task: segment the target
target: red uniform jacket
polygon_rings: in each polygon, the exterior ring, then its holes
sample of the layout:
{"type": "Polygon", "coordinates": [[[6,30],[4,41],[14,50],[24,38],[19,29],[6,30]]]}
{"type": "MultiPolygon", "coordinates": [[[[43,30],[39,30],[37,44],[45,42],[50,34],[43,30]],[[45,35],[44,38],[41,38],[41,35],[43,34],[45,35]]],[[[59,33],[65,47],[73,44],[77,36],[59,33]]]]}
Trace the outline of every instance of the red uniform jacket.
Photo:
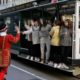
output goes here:
{"type": "MultiPolygon", "coordinates": [[[[14,38],[14,36],[10,34],[5,36],[4,44],[4,48],[2,52],[3,58],[2,57],[3,61],[2,59],[3,64],[9,64],[9,59],[10,61],[9,57],[10,59],[10,53],[11,43],[17,43],[18,42],[20,38],[20,34],[18,33],[14,38]]],[[[2,48],[4,36],[0,36],[0,51],[2,48]]],[[[1,67],[1,63],[0,65],[1,67]]]]}

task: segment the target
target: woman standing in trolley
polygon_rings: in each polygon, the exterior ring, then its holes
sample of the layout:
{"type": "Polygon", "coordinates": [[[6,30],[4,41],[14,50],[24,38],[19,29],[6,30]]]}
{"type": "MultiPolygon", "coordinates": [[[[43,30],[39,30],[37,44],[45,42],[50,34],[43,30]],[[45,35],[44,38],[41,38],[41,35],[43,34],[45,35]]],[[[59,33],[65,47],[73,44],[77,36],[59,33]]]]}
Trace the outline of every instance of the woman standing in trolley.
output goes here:
{"type": "Polygon", "coordinates": [[[60,46],[59,48],[60,44],[60,38],[59,34],[60,30],[60,21],[59,20],[55,20],[55,21],[52,28],[51,29],[50,33],[51,37],[51,53],[50,57],[52,61],[50,61],[54,63],[54,68],[59,68],[60,66],[60,48],[59,50],[60,46]]]}
{"type": "Polygon", "coordinates": [[[68,62],[68,57],[72,57],[71,52],[72,54],[72,21],[71,21],[68,19],[66,19],[63,23],[60,30],[60,39],[61,53],[61,68],[70,69],[68,68],[70,67],[66,66],[70,64],[66,62],[68,62]]]}
{"type": "Polygon", "coordinates": [[[10,51],[11,43],[17,43],[19,41],[20,37],[20,31],[18,27],[16,26],[15,28],[17,33],[15,37],[12,36],[14,35],[8,34],[7,33],[7,27],[5,23],[1,20],[0,23],[0,80],[6,80],[5,77],[5,76],[7,73],[8,68],[10,64],[10,51]]]}
{"type": "Polygon", "coordinates": [[[40,42],[41,56],[41,63],[45,63],[48,64],[50,55],[49,52],[50,54],[50,34],[49,33],[51,29],[51,25],[49,23],[45,23],[47,22],[43,19],[40,19],[40,29],[39,34],[40,38],[40,42]],[[45,48],[46,46],[46,50],[45,48]]]}

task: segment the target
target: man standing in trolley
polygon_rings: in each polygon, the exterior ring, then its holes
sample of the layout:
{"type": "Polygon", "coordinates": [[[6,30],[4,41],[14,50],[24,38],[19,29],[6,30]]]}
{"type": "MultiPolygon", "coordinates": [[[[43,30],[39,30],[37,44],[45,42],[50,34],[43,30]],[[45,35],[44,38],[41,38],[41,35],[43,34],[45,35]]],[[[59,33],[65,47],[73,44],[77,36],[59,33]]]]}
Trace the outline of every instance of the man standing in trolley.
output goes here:
{"type": "Polygon", "coordinates": [[[5,77],[6,73],[7,75],[8,68],[10,64],[10,51],[11,43],[17,43],[19,41],[20,37],[20,31],[17,25],[15,28],[15,29],[17,33],[15,37],[13,35],[9,34],[7,34],[7,28],[6,24],[2,21],[0,21],[0,80],[6,80],[5,77]]]}

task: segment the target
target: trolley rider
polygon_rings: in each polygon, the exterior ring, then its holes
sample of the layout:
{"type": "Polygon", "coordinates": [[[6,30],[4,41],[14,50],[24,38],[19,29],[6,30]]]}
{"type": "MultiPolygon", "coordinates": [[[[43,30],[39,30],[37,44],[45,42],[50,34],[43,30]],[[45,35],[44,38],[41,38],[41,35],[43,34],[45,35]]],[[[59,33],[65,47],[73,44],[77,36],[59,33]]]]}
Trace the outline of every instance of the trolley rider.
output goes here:
{"type": "Polygon", "coordinates": [[[11,43],[17,43],[19,41],[20,37],[20,31],[18,27],[16,25],[15,29],[17,33],[15,37],[13,35],[9,34],[7,34],[7,28],[6,24],[2,21],[0,21],[0,80],[7,80],[5,79],[4,78],[7,73],[8,68],[10,64],[10,51],[11,43]]]}

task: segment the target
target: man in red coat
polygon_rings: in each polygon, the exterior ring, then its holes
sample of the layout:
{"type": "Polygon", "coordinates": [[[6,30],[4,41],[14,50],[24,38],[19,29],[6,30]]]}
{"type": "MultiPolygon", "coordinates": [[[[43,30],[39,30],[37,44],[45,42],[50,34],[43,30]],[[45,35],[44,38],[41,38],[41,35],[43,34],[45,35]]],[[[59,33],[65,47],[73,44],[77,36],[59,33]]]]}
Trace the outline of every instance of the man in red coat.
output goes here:
{"type": "Polygon", "coordinates": [[[3,57],[0,57],[0,80],[5,80],[4,77],[6,75],[8,68],[8,67],[10,64],[10,53],[11,43],[17,43],[19,41],[20,37],[20,31],[18,27],[16,25],[15,29],[17,33],[15,37],[13,35],[9,34],[7,34],[7,27],[3,21],[0,21],[0,55],[3,57]],[[2,61],[2,65],[1,63],[2,61]],[[3,65],[4,63],[4,67],[3,65]]]}

